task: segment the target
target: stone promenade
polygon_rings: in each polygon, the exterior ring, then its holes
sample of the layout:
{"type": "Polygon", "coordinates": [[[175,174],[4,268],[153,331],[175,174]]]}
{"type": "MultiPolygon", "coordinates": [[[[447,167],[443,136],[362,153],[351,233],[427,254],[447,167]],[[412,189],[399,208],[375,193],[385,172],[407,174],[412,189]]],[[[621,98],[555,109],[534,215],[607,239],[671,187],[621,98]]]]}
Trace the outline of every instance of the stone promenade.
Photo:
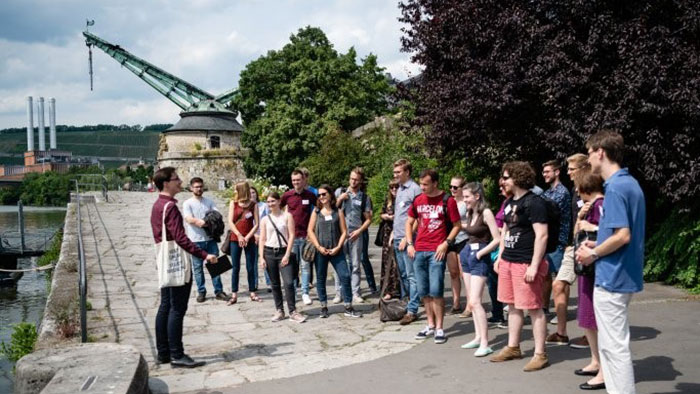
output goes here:
{"type": "MultiPolygon", "coordinates": [[[[157,366],[154,327],[159,295],[154,258],[155,253],[149,219],[151,207],[157,195],[153,193],[110,192],[110,202],[82,203],[82,224],[88,269],[89,295],[92,310],[88,312],[88,332],[92,341],[135,345],[148,361],[150,369],[150,386],[153,393],[191,391],[234,387],[244,383],[291,377],[367,361],[407,350],[417,344],[413,338],[417,326],[404,327],[379,323],[375,297],[368,299],[368,303],[355,307],[365,314],[360,320],[342,316],[343,305],[330,305],[331,318],[319,319],[320,306],[313,289],[311,293],[314,304],[306,307],[298,300],[297,308],[308,316],[307,323],[299,324],[287,320],[276,323],[268,321],[275,309],[271,295],[265,291],[264,276],[260,271],[261,303],[251,302],[248,297],[245,264],[241,267],[239,301],[234,307],[213,299],[210,277],[206,274],[208,293],[206,303],[195,302],[196,291],[193,286],[192,297],[184,323],[184,343],[187,354],[207,361],[206,367],[194,369],[172,369],[169,365],[157,366]]],[[[375,274],[379,276],[380,249],[372,247],[371,253],[375,274]]],[[[222,276],[225,292],[230,292],[231,271],[222,276]]],[[[226,216],[228,206],[215,196],[206,194],[215,199],[220,210],[226,216]]],[[[334,294],[332,279],[329,275],[328,288],[331,299],[334,294]]],[[[178,197],[181,203],[191,195],[182,192],[178,197]]]]}

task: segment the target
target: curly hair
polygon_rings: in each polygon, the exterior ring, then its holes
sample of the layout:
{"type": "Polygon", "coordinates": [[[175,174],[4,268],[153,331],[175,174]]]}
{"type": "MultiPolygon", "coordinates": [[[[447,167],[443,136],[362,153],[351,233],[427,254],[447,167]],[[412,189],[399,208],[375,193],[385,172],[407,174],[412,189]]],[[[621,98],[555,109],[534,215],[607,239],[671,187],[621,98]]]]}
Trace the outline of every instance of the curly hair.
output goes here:
{"type": "Polygon", "coordinates": [[[529,163],[522,161],[512,161],[504,164],[502,168],[502,173],[508,172],[510,178],[513,179],[514,184],[520,188],[528,190],[535,186],[536,174],[533,168],[529,163]]]}

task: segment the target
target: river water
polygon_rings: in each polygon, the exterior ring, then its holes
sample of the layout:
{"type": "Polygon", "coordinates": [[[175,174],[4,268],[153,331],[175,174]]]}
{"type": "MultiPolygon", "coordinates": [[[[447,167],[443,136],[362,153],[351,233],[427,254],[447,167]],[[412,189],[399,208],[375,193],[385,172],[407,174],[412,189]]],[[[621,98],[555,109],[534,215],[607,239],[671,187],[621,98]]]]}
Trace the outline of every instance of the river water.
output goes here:
{"type": "MultiPolygon", "coordinates": [[[[9,344],[12,332],[12,325],[24,321],[33,323],[38,326],[42,318],[46,301],[48,285],[45,271],[40,272],[33,271],[25,273],[18,282],[16,288],[0,288],[0,340],[9,344]]],[[[63,227],[66,209],[25,207],[25,231],[28,237],[45,234],[49,232],[63,227]]],[[[18,230],[17,206],[0,206],[0,233],[18,230]]],[[[12,372],[13,364],[0,355],[0,393],[12,393],[14,380],[12,372]]],[[[36,257],[22,258],[18,260],[18,268],[31,268],[36,266],[36,257]]]]}

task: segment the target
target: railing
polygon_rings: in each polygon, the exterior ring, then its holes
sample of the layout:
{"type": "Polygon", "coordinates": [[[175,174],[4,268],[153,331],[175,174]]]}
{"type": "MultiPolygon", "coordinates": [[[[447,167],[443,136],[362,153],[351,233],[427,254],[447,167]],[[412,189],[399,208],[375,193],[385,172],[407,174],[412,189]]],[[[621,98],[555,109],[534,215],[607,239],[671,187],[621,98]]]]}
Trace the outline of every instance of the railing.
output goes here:
{"type": "Polygon", "coordinates": [[[81,343],[87,343],[87,318],[86,314],[87,310],[87,279],[85,257],[82,233],[81,211],[80,207],[81,199],[78,179],[75,180],[76,193],[78,232],[79,260],[79,289],[81,336],[81,343]]]}
{"type": "Polygon", "coordinates": [[[78,174],[75,180],[76,184],[76,195],[80,195],[80,187],[82,186],[83,190],[92,191],[101,191],[103,199],[107,202],[109,202],[108,189],[108,183],[107,179],[104,175],[100,174],[78,174]]]}

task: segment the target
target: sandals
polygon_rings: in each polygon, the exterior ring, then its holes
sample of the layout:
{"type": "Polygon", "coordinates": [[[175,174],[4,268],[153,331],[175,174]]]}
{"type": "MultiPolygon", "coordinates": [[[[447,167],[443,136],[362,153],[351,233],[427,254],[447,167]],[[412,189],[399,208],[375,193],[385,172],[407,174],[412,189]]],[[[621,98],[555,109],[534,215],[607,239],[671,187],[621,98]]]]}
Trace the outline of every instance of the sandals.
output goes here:
{"type": "Polygon", "coordinates": [[[237,303],[237,295],[232,295],[228,302],[227,301],[227,306],[229,306],[233,305],[237,303]]]}
{"type": "Polygon", "coordinates": [[[250,300],[253,302],[262,302],[263,300],[256,294],[251,294],[250,296],[250,300]]]}

